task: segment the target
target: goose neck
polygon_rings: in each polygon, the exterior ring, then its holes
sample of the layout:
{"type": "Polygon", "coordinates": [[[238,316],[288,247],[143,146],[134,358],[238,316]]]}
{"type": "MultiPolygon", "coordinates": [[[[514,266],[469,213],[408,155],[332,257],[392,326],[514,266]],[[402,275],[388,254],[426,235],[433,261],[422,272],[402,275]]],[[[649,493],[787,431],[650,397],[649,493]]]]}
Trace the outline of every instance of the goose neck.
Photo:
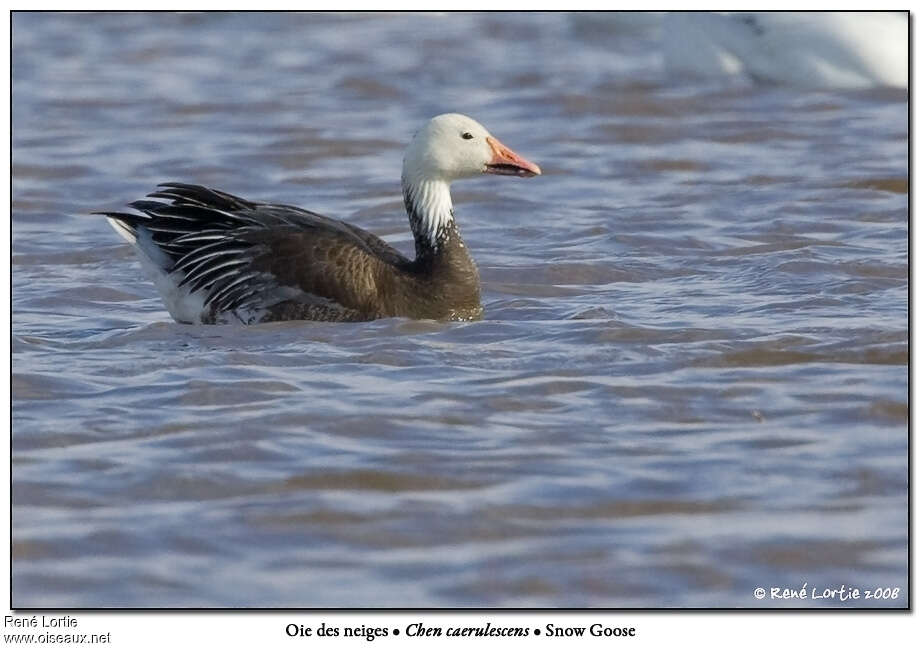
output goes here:
{"type": "Polygon", "coordinates": [[[403,183],[403,197],[415,241],[417,257],[439,253],[457,232],[454,220],[453,204],[451,199],[449,182],[442,180],[407,178],[404,174],[403,183]]]}

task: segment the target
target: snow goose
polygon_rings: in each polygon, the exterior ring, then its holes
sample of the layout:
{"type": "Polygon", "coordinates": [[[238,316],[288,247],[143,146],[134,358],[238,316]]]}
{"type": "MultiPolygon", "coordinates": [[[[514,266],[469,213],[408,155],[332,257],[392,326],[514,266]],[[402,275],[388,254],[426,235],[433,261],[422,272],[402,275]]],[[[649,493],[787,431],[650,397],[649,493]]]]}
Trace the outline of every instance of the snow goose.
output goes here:
{"type": "Polygon", "coordinates": [[[753,81],[785,84],[807,88],[831,88],[856,89],[882,86],[908,88],[908,12],[767,12],[745,13],[677,12],[664,15],[662,28],[666,70],[676,76],[717,77],[749,76],[753,81]]]}
{"type": "Polygon", "coordinates": [[[509,149],[473,119],[459,114],[444,114],[431,119],[414,137],[405,152],[402,175],[403,198],[415,242],[415,259],[410,260],[378,237],[351,224],[289,205],[255,202],[195,184],[165,183],[146,198],[129,204],[137,213],[103,212],[117,232],[136,248],[140,261],[152,278],[171,316],[179,322],[197,324],[255,323],[282,320],[359,321],[398,316],[420,319],[469,320],[482,317],[478,270],[459,234],[450,193],[450,182],[487,173],[523,177],[540,175],[540,168],[509,149]]]}

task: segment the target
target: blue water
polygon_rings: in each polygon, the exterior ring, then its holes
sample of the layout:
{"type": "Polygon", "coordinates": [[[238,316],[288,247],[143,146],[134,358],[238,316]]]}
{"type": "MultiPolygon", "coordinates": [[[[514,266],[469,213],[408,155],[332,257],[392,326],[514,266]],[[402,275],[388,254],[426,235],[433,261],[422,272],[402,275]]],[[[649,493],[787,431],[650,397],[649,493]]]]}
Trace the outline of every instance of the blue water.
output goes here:
{"type": "MultiPolygon", "coordinates": [[[[771,607],[792,602],[752,596],[756,587],[899,588],[898,597],[844,605],[907,607],[908,260],[907,95],[901,90],[824,91],[670,78],[663,72],[656,21],[549,14],[18,14],[13,15],[13,606],[771,607]],[[353,324],[290,322],[248,327],[195,327],[174,323],[128,247],[93,210],[121,207],[165,181],[197,182],[254,199],[296,204],[365,226],[409,254],[413,247],[398,187],[402,149],[425,119],[447,110],[469,114],[545,171],[538,179],[484,178],[454,186],[457,218],[483,278],[485,320],[468,324],[386,320],[353,324]]],[[[842,606],[822,599],[792,606],[842,606]]]]}

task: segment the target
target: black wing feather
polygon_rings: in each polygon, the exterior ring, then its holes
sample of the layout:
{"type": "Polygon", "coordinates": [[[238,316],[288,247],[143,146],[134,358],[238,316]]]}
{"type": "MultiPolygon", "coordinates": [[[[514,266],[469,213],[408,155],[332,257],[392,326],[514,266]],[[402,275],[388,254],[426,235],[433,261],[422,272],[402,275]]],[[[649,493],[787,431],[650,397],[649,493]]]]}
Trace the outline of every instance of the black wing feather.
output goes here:
{"type": "Polygon", "coordinates": [[[183,274],[178,286],[188,286],[190,291],[204,290],[207,296],[205,302],[216,313],[260,303],[265,296],[279,287],[278,279],[271,270],[254,270],[249,266],[257,257],[263,261],[273,255],[258,233],[273,233],[270,239],[314,232],[318,236],[335,238],[387,264],[402,264],[408,262],[401,254],[377,237],[353,225],[290,205],[252,202],[231,194],[197,185],[172,182],[159,184],[157,190],[129,204],[140,213],[101,212],[125,225],[136,235],[139,228],[145,229],[159,249],[172,261],[164,270],[169,273],[178,271],[183,274]]]}

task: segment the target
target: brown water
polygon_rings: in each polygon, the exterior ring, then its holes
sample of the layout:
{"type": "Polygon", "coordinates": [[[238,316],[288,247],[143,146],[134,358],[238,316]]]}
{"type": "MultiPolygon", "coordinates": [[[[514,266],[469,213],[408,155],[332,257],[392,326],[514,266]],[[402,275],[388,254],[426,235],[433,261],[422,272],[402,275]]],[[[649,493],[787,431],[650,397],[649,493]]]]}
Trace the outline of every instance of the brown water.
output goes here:
{"type": "MultiPolygon", "coordinates": [[[[656,30],[554,14],[425,15],[15,14],[13,20],[13,606],[427,606],[780,606],[791,602],[754,599],[755,587],[900,588],[898,598],[846,604],[907,607],[907,100],[905,91],[811,92],[780,87],[703,85],[663,77],[656,30]],[[368,227],[408,253],[412,245],[398,189],[402,148],[423,121],[446,110],[468,113],[545,170],[539,179],[481,179],[454,186],[458,220],[482,273],[486,319],[471,324],[394,320],[352,324],[287,322],[249,328],[174,324],[127,246],[93,210],[122,206],[169,180],[202,183],[256,199],[297,204],[368,227]]],[[[841,606],[821,599],[792,605],[841,606]]]]}

